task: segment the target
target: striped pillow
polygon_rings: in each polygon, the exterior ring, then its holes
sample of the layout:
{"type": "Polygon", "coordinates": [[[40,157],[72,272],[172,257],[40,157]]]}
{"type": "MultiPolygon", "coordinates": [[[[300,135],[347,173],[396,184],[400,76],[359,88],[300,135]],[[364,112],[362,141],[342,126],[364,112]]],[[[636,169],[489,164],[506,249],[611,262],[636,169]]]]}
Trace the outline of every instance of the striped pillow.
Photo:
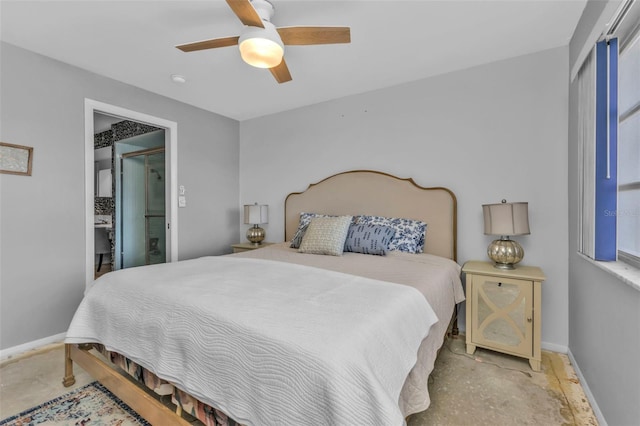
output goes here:
{"type": "Polygon", "coordinates": [[[387,255],[389,244],[396,232],[393,228],[386,226],[367,224],[352,224],[349,228],[344,248],[344,252],[350,252],[374,255],[387,255]]]}

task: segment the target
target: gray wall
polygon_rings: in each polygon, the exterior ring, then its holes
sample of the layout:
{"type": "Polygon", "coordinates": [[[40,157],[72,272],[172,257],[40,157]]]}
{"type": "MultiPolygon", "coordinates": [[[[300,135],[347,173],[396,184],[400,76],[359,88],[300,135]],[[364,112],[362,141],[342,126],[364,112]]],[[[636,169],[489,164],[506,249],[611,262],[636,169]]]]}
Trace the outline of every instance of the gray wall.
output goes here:
{"type": "Polygon", "coordinates": [[[178,182],[187,188],[188,205],[178,211],[179,233],[179,259],[230,252],[230,244],[237,241],[239,222],[238,192],[239,126],[237,121],[186,105],[7,44],[1,43],[1,120],[0,139],[6,142],[34,147],[33,173],[31,177],[0,174],[0,350],[65,332],[84,291],[85,248],[84,235],[85,217],[84,182],[84,99],[88,98],[173,121],[178,122],[178,182]]]}
{"type": "MultiPolygon", "coordinates": [[[[577,113],[578,103],[577,81],[570,84],[569,113],[569,149],[568,153],[569,187],[569,337],[569,348],[608,425],[637,425],[640,418],[640,369],[637,364],[640,351],[640,292],[581,257],[577,254],[579,194],[578,117],[577,113]]],[[[570,45],[571,57],[574,60],[604,9],[607,2],[599,1],[589,1],[570,45]]]]}
{"type": "Polygon", "coordinates": [[[281,242],[284,237],[283,202],[288,193],[304,190],[307,186],[335,173],[356,169],[380,170],[401,177],[411,177],[421,186],[445,186],[456,192],[459,208],[458,259],[461,264],[470,259],[486,260],[486,249],[493,237],[483,235],[482,204],[507,200],[529,202],[531,235],[516,237],[526,251],[523,263],[542,267],[548,278],[543,285],[542,341],[545,347],[566,352],[568,343],[567,188],[567,151],[568,47],[562,47],[384,89],[241,122],[240,199],[242,203],[269,203],[270,224],[264,225],[268,240],[281,242]]]}

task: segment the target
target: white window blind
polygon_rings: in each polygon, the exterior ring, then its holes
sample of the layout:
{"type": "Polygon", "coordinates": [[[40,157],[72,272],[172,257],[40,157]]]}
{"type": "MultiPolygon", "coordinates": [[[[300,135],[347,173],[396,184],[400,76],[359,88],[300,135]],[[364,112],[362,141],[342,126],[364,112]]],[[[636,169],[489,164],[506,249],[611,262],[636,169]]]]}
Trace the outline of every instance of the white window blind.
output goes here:
{"type": "Polygon", "coordinates": [[[577,74],[578,88],[578,127],[580,166],[580,215],[581,219],[578,223],[580,228],[578,233],[579,239],[578,249],[582,253],[592,258],[594,257],[595,238],[594,229],[595,195],[595,105],[596,98],[595,93],[595,47],[588,55],[577,74]]]}

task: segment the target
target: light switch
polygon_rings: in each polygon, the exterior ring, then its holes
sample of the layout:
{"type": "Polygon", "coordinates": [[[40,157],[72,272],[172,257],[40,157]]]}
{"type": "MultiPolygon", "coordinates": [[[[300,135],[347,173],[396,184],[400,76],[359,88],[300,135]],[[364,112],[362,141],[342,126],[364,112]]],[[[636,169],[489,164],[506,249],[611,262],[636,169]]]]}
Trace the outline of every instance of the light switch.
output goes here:
{"type": "Polygon", "coordinates": [[[185,195],[185,187],[184,185],[180,185],[179,188],[179,195],[185,195]]]}
{"type": "Polygon", "coordinates": [[[186,197],[184,195],[180,195],[178,199],[178,207],[186,207],[186,197]]]}

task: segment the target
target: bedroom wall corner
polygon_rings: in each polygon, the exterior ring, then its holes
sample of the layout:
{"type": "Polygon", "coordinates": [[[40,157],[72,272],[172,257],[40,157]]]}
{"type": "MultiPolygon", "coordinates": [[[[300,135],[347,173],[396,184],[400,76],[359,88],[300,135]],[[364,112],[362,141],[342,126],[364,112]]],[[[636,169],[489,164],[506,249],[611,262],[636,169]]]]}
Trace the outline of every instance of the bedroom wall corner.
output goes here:
{"type": "Polygon", "coordinates": [[[0,217],[0,349],[12,348],[66,331],[72,316],[83,295],[85,284],[85,254],[84,99],[88,98],[178,123],[178,182],[187,188],[188,206],[178,210],[179,242],[179,259],[230,252],[230,244],[236,241],[238,226],[238,193],[239,125],[237,121],[196,108],[2,42],[0,46],[2,69],[0,84],[0,140],[34,147],[32,176],[0,175],[1,192],[0,217]]]}

